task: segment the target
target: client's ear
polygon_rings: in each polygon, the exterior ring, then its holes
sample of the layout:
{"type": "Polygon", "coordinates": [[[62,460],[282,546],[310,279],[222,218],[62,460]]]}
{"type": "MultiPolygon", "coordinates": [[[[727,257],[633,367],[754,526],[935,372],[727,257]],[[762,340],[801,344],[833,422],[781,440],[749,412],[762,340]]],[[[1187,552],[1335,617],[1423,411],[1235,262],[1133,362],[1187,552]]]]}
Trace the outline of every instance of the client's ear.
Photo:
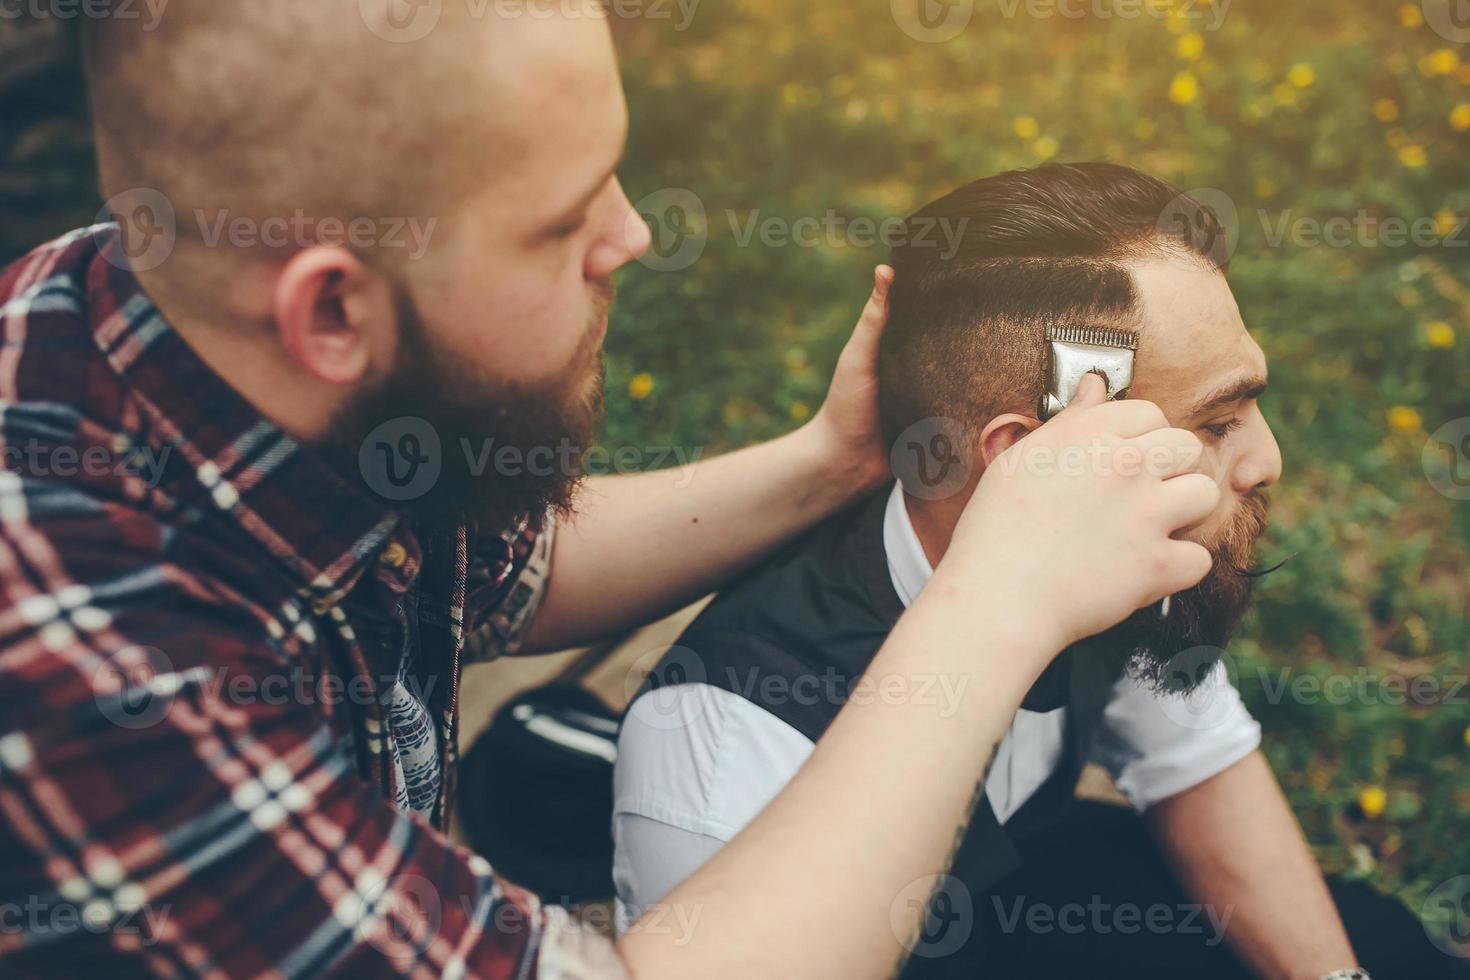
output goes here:
{"type": "Polygon", "coordinates": [[[998,416],[990,421],[981,432],[980,447],[985,468],[988,468],[996,458],[1031,432],[1040,427],[1043,423],[1035,418],[1013,413],[998,416]]]}

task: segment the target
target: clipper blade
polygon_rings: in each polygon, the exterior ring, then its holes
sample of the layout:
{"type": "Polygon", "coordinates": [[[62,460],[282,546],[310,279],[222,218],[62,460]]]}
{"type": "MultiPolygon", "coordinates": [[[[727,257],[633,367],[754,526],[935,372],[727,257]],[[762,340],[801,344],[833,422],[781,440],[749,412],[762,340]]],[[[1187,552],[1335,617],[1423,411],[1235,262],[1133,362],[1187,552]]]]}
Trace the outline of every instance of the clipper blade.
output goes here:
{"type": "Polygon", "coordinates": [[[1047,341],[1117,349],[1137,350],[1137,334],[1109,328],[1096,327],[1052,326],[1047,329],[1047,341]]]}
{"type": "Polygon", "coordinates": [[[1049,366],[1046,390],[1038,407],[1038,417],[1046,421],[1059,413],[1073,398],[1082,379],[1087,373],[1100,372],[1107,378],[1109,400],[1125,397],[1133,379],[1134,362],[1138,344],[1137,333],[1099,326],[1049,326],[1046,334],[1049,357],[1049,366]]]}

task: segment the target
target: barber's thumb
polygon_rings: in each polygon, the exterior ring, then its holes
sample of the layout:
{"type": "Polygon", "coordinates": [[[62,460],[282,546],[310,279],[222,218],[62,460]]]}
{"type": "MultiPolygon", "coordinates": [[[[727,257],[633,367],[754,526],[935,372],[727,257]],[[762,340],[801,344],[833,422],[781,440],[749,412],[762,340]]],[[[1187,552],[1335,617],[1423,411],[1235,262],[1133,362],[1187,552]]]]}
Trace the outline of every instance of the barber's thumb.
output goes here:
{"type": "Polygon", "coordinates": [[[1068,410],[1079,410],[1102,404],[1107,401],[1108,385],[1102,375],[1096,372],[1088,372],[1080,381],[1073,398],[1068,405],[1068,410]]]}

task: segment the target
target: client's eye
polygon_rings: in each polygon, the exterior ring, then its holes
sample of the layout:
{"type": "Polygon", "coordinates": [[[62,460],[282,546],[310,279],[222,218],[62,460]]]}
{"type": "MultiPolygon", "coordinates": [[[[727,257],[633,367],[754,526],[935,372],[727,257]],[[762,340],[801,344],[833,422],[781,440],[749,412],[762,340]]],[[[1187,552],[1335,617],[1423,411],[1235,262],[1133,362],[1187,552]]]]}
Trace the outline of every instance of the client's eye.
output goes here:
{"type": "Polygon", "coordinates": [[[552,232],[553,237],[557,239],[567,239],[572,237],[586,225],[586,218],[582,217],[557,228],[552,232]]]}
{"type": "Polygon", "coordinates": [[[1245,422],[1241,419],[1237,417],[1224,423],[1211,425],[1206,425],[1202,427],[1216,438],[1223,438],[1233,431],[1241,427],[1245,422]]]}

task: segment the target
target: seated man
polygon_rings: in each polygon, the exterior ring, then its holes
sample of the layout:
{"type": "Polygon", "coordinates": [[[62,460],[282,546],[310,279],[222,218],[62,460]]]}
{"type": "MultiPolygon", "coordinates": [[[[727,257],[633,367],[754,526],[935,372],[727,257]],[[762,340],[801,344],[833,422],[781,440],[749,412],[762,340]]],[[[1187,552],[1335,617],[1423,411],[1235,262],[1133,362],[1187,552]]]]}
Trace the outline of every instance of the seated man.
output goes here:
{"type": "Polygon", "coordinates": [[[1156,402],[1175,426],[1197,432],[1206,447],[1198,466],[1227,488],[1214,515],[1186,533],[1216,558],[1212,572],[1192,589],[1062,653],[1030,692],[999,749],[950,874],[893,902],[931,900],[926,929],[914,946],[905,975],[960,977],[1354,977],[1359,966],[1384,976],[1426,978],[1456,969],[1403,906],[1360,885],[1325,883],[1259,749],[1261,732],[1224,676],[1221,650],[1249,601],[1255,541],[1266,525],[1267,490],[1281,475],[1279,448],[1256,402],[1266,388],[1266,360],[1246,330],[1226,280],[1214,218],[1172,186],[1125,167],[1090,164],[1008,173],[975,182],[922,209],[913,226],[960,228],[964,244],[952,258],[918,234],[894,252],[896,276],[880,365],[880,412],[902,482],[831,520],[719,596],[653,670],[622,728],[615,788],[615,876],[622,902],[633,911],[658,901],[746,825],[794,775],[848,697],[931,698],[937,712],[953,701],[953,685],[986,683],[985,677],[860,677],[902,611],[924,587],[985,467],[1048,463],[1001,454],[1038,425],[1050,326],[1099,326],[1128,332],[1139,344],[1131,396],[1156,402]],[[1102,761],[1143,819],[1125,808],[1072,802],[1087,760],[1102,761]]]}

